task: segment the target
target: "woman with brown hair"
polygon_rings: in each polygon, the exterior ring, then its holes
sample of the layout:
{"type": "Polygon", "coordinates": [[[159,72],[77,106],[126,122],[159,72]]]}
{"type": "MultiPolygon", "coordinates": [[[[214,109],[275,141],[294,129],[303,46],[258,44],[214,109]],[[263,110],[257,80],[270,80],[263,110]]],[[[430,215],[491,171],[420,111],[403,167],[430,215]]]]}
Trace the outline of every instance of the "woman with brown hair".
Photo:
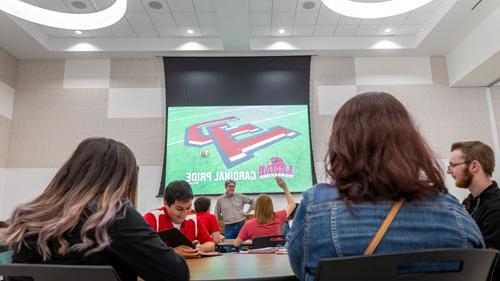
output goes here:
{"type": "Polygon", "coordinates": [[[332,127],[326,160],[326,172],[331,180],[329,184],[318,184],[304,193],[296,214],[293,225],[287,237],[289,258],[295,275],[301,280],[313,280],[318,261],[325,258],[407,251],[423,249],[450,248],[477,248],[484,247],[484,242],[477,226],[457,200],[448,193],[443,181],[442,172],[430,149],[416,128],[409,114],[403,105],[391,95],[381,92],[368,92],[351,98],[337,112],[332,127]],[[378,244],[370,243],[382,224],[389,227],[378,244]],[[396,215],[392,222],[386,219],[391,209],[396,215]]]}
{"type": "Polygon", "coordinates": [[[233,244],[233,246],[238,247],[247,239],[252,239],[256,237],[277,235],[281,234],[281,226],[285,221],[286,218],[291,214],[295,207],[295,202],[285,182],[280,177],[276,177],[277,184],[283,189],[287,202],[287,206],[285,209],[274,212],[273,207],[272,198],[266,194],[259,195],[256,200],[255,217],[244,224],[233,244]]]}
{"type": "Polygon", "coordinates": [[[89,138],[80,143],[70,158],[59,170],[43,193],[35,199],[16,208],[8,222],[10,226],[1,234],[4,240],[14,252],[12,259],[14,263],[74,264],[97,265],[112,265],[122,281],[136,281],[138,276],[146,280],[189,280],[189,273],[185,260],[165,245],[133,207],[136,200],[138,171],[135,158],[131,150],[123,144],[112,139],[98,138],[89,138]]]}

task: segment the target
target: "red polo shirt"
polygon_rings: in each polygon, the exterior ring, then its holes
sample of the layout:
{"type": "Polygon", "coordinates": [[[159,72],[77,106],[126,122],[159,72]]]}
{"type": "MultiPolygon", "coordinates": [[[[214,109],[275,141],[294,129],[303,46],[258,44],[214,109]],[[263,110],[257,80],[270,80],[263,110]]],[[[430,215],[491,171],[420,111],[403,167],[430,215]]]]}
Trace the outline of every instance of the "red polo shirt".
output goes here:
{"type": "Polygon", "coordinates": [[[272,221],[266,224],[258,224],[257,220],[254,218],[245,223],[242,228],[238,235],[238,238],[244,241],[248,239],[252,239],[256,237],[265,236],[278,235],[282,233],[280,229],[286,218],[286,210],[281,210],[276,212],[276,218],[272,221]]]}
{"type": "Polygon", "coordinates": [[[215,232],[220,231],[217,220],[216,216],[207,212],[196,212],[196,216],[201,225],[202,223],[204,226],[210,235],[211,234],[215,232]]]}
{"type": "MultiPolygon", "coordinates": [[[[190,213],[186,218],[181,224],[180,231],[191,241],[198,240],[202,244],[209,241],[214,242],[213,240],[202,223],[198,223],[197,220],[196,215],[190,213]]],[[[174,228],[173,224],[169,216],[168,216],[166,208],[162,207],[149,212],[144,215],[144,218],[148,224],[152,227],[155,232],[158,232],[174,228]]]]}

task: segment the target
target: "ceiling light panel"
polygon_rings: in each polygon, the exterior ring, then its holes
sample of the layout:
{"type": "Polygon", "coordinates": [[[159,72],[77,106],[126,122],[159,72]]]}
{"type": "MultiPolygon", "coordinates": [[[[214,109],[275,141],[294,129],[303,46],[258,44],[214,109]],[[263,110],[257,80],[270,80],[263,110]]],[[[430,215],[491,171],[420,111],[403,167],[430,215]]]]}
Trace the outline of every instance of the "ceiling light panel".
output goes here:
{"type": "Polygon", "coordinates": [[[280,37],[292,36],[291,35],[292,26],[274,26],[272,27],[272,31],[271,35],[273,36],[280,37]],[[279,30],[282,29],[285,31],[282,33],[280,33],[279,30]]]}
{"type": "Polygon", "coordinates": [[[379,36],[392,36],[396,35],[400,27],[401,26],[393,25],[382,25],[378,31],[377,34],[379,36]]]}

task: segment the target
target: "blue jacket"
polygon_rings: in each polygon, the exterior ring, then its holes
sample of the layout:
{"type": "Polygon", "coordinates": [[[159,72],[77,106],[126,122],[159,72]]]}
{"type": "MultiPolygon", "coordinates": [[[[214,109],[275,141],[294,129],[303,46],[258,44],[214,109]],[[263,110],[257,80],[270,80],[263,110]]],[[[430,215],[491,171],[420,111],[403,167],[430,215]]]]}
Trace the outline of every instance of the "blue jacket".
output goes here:
{"type": "MultiPolygon", "coordinates": [[[[304,193],[291,229],[287,236],[288,246],[288,252],[292,269],[299,279],[305,281],[312,281],[318,263],[321,259],[333,257],[362,255],[391,208],[394,201],[380,201],[375,204],[367,202],[352,205],[353,213],[349,212],[344,203],[339,197],[338,189],[334,186],[323,184],[318,184],[304,193]]],[[[456,199],[447,193],[422,201],[406,202],[402,207],[375,251],[374,254],[438,248],[485,248],[484,240],[475,222],[456,199]]]]}

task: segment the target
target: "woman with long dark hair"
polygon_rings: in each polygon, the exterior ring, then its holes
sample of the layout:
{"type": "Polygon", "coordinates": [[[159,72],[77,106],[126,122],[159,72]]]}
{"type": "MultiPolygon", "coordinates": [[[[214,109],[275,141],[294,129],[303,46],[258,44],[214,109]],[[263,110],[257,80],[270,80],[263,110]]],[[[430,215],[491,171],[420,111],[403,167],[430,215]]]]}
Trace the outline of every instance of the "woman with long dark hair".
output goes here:
{"type": "Polygon", "coordinates": [[[132,205],[136,202],[138,172],[135,158],[131,150],[123,144],[112,139],[98,138],[89,138],[80,143],[70,158],[59,170],[43,193],[33,200],[17,207],[8,221],[9,226],[2,234],[4,240],[14,252],[12,259],[14,263],[78,264],[93,265],[112,265],[119,275],[122,281],[136,281],[138,276],[146,280],[189,280],[189,272],[185,261],[161,241],[132,205]]]}
{"type": "Polygon", "coordinates": [[[458,201],[452,196],[448,194],[442,177],[443,173],[426,142],[417,130],[409,114],[403,105],[391,95],[381,92],[369,92],[352,97],[339,110],[334,118],[325,162],[327,174],[331,180],[329,184],[318,184],[304,193],[302,201],[297,211],[293,225],[287,237],[289,257],[293,271],[300,280],[313,280],[318,261],[324,258],[442,248],[477,248],[484,247],[484,242],[477,226],[458,201]],[[371,243],[377,231],[383,223],[389,227],[379,243],[371,243]],[[391,223],[388,213],[391,209],[396,215],[391,223]]]}

